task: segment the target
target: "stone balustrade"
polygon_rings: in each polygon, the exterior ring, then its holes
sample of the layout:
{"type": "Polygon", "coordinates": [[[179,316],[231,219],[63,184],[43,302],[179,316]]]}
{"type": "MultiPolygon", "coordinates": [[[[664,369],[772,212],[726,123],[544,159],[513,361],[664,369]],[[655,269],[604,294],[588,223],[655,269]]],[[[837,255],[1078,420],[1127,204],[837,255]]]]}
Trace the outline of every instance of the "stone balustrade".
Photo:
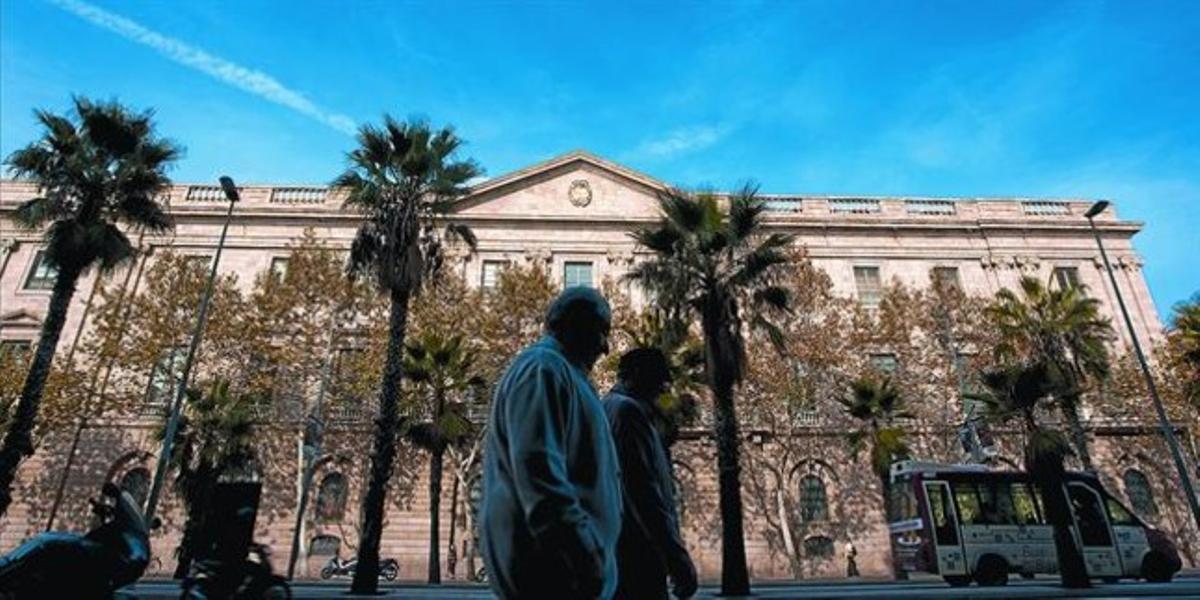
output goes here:
{"type": "MultiPolygon", "coordinates": [[[[816,196],[762,194],[768,212],[776,219],[884,219],[1007,220],[1080,220],[1093,201],[1076,199],[1060,200],[1019,198],[951,198],[816,196]]],[[[240,207],[285,210],[289,208],[341,212],[344,194],[325,186],[271,186],[249,185],[238,187],[241,195],[240,207]]],[[[227,201],[219,185],[173,185],[160,197],[175,209],[198,210],[222,205],[227,201]]],[[[21,181],[0,180],[0,210],[13,207],[37,194],[36,185],[21,181]]],[[[1097,217],[1098,221],[1117,221],[1115,213],[1111,207],[1097,217]]]]}

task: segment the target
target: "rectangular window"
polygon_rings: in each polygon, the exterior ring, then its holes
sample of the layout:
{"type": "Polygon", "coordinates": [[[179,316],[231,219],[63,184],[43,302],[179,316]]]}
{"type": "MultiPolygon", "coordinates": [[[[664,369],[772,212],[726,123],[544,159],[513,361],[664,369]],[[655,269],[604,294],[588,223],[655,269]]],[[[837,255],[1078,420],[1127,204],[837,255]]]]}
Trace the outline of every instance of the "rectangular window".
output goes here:
{"type": "Polygon", "coordinates": [[[270,273],[273,279],[278,282],[282,282],[286,278],[289,261],[288,257],[272,257],[270,265],[270,273]]]}
{"type": "Polygon", "coordinates": [[[1016,523],[1020,525],[1033,525],[1042,524],[1041,512],[1036,500],[1036,496],[1027,483],[1013,483],[1011,491],[1016,523]]]}
{"type": "Polygon", "coordinates": [[[1080,283],[1078,271],[1077,267],[1055,267],[1053,273],[1054,283],[1062,290],[1080,287],[1080,283]]]}
{"type": "Polygon", "coordinates": [[[898,361],[895,354],[887,353],[879,353],[869,355],[869,360],[871,367],[880,372],[887,375],[894,374],[897,369],[898,361]]]}
{"type": "Polygon", "coordinates": [[[189,266],[193,266],[208,270],[211,264],[212,259],[212,255],[189,255],[187,259],[189,266]]]}
{"type": "Polygon", "coordinates": [[[39,250],[36,254],[23,289],[32,290],[48,290],[53,288],[57,274],[57,270],[48,262],[44,251],[39,250]]]}
{"type": "Polygon", "coordinates": [[[874,308],[878,307],[882,296],[882,284],[879,267],[870,266],[857,266],[853,268],[856,287],[859,299],[862,305],[868,308],[874,308]]]}
{"type": "Polygon", "coordinates": [[[934,527],[936,544],[940,546],[958,545],[959,541],[958,531],[953,518],[953,505],[949,493],[948,485],[943,482],[930,482],[925,484],[925,488],[931,513],[930,518],[934,527]]]}
{"type": "Polygon", "coordinates": [[[187,353],[187,348],[181,346],[165,350],[152,369],[146,396],[146,404],[155,407],[165,407],[170,403],[179,383],[187,353]]]}
{"type": "Polygon", "coordinates": [[[495,289],[498,284],[500,272],[507,266],[507,262],[498,260],[484,260],[481,269],[481,288],[485,290],[495,289]]]}
{"type": "Polygon", "coordinates": [[[592,262],[566,262],[564,265],[564,287],[581,286],[586,286],[590,287],[593,285],[592,262]]]}
{"type": "Polygon", "coordinates": [[[963,525],[984,524],[976,484],[969,482],[953,482],[953,492],[960,522],[963,525]]]}
{"type": "Polygon", "coordinates": [[[961,283],[959,277],[959,272],[957,267],[934,267],[931,272],[931,280],[935,286],[945,290],[952,290],[961,291],[961,283]]]}

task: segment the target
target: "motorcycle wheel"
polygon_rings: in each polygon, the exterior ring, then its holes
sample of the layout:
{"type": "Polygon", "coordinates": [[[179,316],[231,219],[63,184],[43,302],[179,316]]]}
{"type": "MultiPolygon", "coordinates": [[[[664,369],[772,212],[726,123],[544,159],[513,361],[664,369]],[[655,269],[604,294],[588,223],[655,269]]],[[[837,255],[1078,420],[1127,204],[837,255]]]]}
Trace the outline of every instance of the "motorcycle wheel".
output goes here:
{"type": "Polygon", "coordinates": [[[398,567],[393,564],[388,564],[383,566],[380,573],[385,580],[389,581],[393,581],[397,578],[398,574],[398,567]]]}
{"type": "Polygon", "coordinates": [[[330,579],[334,574],[334,570],[331,566],[326,566],[321,569],[320,574],[321,579],[330,579]]]}

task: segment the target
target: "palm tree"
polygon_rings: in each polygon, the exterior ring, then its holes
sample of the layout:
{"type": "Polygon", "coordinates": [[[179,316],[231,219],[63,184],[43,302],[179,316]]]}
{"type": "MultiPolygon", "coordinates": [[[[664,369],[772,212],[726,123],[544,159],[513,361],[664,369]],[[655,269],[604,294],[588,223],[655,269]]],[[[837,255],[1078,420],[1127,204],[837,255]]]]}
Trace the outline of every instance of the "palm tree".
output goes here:
{"type": "Polygon", "coordinates": [[[1171,329],[1168,333],[1168,349],[1174,359],[1183,370],[1187,399],[1195,406],[1200,407],[1200,293],[1188,301],[1176,305],[1171,329]]]}
{"type": "Polygon", "coordinates": [[[988,310],[1003,340],[997,347],[997,357],[1004,362],[1019,360],[1038,362],[1057,372],[1052,376],[1063,383],[1056,395],[1057,404],[1068,424],[1072,443],[1084,469],[1094,471],[1086,433],[1079,414],[1080,398],[1085,381],[1106,379],[1109,372],[1107,344],[1114,336],[1109,319],[1100,316],[1098,300],[1086,297],[1083,286],[1064,286],[1052,289],[1033,277],[1023,277],[1020,281],[1021,296],[1008,289],[1001,290],[988,310]]]}
{"type": "Polygon", "coordinates": [[[0,450],[0,516],[4,515],[12,500],[11,488],[19,462],[33,453],[32,432],[44,388],[66,315],[79,278],[95,265],[106,273],[132,257],[136,251],[120,225],[160,232],[171,228],[173,223],[156,198],[171,184],[165,172],[182,152],[173,142],[155,136],[151,112],[135,113],[116,102],[96,103],[77,96],[74,100],[74,119],[39,110],[35,114],[45,131],[40,139],[12,153],[5,161],[15,177],[30,180],[38,186],[39,196],[21,203],[14,214],[17,224],[29,229],[45,228],[44,260],[56,270],[54,286],[36,350],[0,450]]]}
{"type": "Polygon", "coordinates": [[[740,441],[734,403],[734,389],[742,380],[746,368],[745,324],[768,333],[778,345],[783,341],[780,332],[767,315],[788,310],[788,291],[774,283],[777,273],[787,261],[786,250],[793,238],[782,234],[762,234],[764,204],[750,185],[728,198],[728,211],[721,209],[723,199],[711,194],[694,195],[678,190],[663,191],[659,198],[664,217],[656,226],[630,234],[638,243],[655,254],[654,258],[635,267],[626,277],[641,284],[660,308],[682,307],[690,315],[699,316],[703,336],[707,383],[715,401],[714,431],[718,446],[719,502],[722,521],[722,572],[721,593],[725,595],[748,595],[749,579],[745,554],[740,475],[740,441]]]}
{"type": "Polygon", "coordinates": [[[855,432],[850,435],[851,447],[856,453],[865,446],[870,447],[870,460],[873,472],[880,479],[883,504],[887,507],[890,488],[890,470],[892,463],[910,457],[910,451],[906,441],[906,432],[895,423],[896,419],[911,418],[911,414],[905,411],[903,398],[887,377],[881,380],[871,377],[862,377],[851,383],[851,393],[848,398],[838,398],[848,415],[864,424],[865,431],[855,432]]]}
{"type": "Polygon", "coordinates": [[[441,582],[439,550],[439,517],[444,457],[448,448],[463,443],[472,438],[474,426],[468,418],[468,407],[464,397],[469,388],[482,386],[483,382],[474,372],[474,356],[466,347],[461,336],[445,336],[435,332],[424,332],[412,343],[406,345],[407,354],[403,363],[404,371],[410,381],[420,386],[413,391],[416,398],[414,410],[429,420],[410,423],[405,431],[405,438],[430,453],[429,495],[430,505],[430,524],[428,566],[428,583],[437,584],[441,582]]]}
{"type": "Polygon", "coordinates": [[[454,158],[461,142],[449,126],[433,132],[424,121],[399,122],[385,115],[383,128],[362,125],[357,136],[358,147],[347,155],[351,166],[332,183],[347,193],[345,205],[362,213],[364,218],[351,247],[348,268],[352,276],[371,276],[378,288],[389,296],[390,307],[387,355],[382,376],[368,488],[363,500],[362,535],[358,552],[358,565],[352,585],[353,593],[374,593],[378,587],[379,542],[381,538],[387,485],[392,473],[399,417],[398,402],[410,298],[419,290],[424,279],[441,270],[444,241],[461,240],[474,249],[475,236],[465,225],[443,222],[453,201],[467,192],[466,183],[482,171],[474,161],[454,158]]]}
{"type": "Polygon", "coordinates": [[[1019,421],[1026,434],[1024,453],[1025,469],[1032,475],[1041,497],[1046,518],[1053,527],[1056,552],[1064,587],[1076,588],[1088,587],[1089,583],[1082,553],[1071,531],[1072,519],[1065,490],[1065,459],[1071,452],[1071,447],[1061,433],[1043,428],[1037,418],[1038,407],[1046,400],[1060,391],[1065,384],[1060,378],[1061,371],[1044,363],[1035,362],[998,367],[983,374],[984,394],[974,396],[987,404],[991,418],[1000,421],[1019,421]]]}
{"type": "MultiPolygon", "coordinates": [[[[256,398],[231,393],[228,381],[220,380],[213,383],[206,394],[194,387],[186,391],[187,411],[181,418],[169,462],[177,472],[175,484],[186,507],[186,519],[179,551],[175,578],[187,576],[193,558],[205,543],[204,537],[207,530],[207,510],[210,506],[217,482],[222,475],[243,471],[253,462],[255,405],[259,403],[256,398]]],[[[165,433],[165,428],[156,432],[159,441],[165,433]]]]}

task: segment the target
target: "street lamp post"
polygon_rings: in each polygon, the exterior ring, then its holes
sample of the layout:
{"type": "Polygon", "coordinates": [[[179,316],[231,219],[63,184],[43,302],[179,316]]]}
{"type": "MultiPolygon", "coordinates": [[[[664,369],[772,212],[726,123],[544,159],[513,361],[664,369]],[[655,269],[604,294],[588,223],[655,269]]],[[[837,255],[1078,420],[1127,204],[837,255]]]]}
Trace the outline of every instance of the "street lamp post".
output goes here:
{"type": "Polygon", "coordinates": [[[152,523],[168,466],[172,446],[178,427],[182,405],[194,360],[201,340],[209,309],[219,263],[235,204],[240,198],[239,191],[231,178],[227,176],[220,176],[219,181],[225,196],[229,202],[218,244],[211,265],[205,292],[202,298],[188,351],[169,411],[161,449],[151,487],[146,502],[144,518],[147,523],[152,523]]]}
{"type": "Polygon", "coordinates": [[[1097,201],[1085,214],[1098,247],[1116,297],[1125,324],[1159,420],[1159,425],[1169,447],[1191,511],[1198,528],[1200,528],[1200,506],[1185,462],[1173,428],[1165,411],[1130,317],[1098,230],[1095,225],[1094,218],[1108,207],[1109,201],[1097,201]]]}
{"type": "Polygon", "coordinates": [[[329,384],[333,369],[335,340],[337,331],[337,309],[330,316],[325,360],[315,402],[310,415],[306,418],[302,446],[302,464],[301,487],[288,565],[287,578],[293,580],[297,561],[299,556],[305,516],[316,465],[320,457],[324,429],[323,410],[323,403],[329,384]]]}

